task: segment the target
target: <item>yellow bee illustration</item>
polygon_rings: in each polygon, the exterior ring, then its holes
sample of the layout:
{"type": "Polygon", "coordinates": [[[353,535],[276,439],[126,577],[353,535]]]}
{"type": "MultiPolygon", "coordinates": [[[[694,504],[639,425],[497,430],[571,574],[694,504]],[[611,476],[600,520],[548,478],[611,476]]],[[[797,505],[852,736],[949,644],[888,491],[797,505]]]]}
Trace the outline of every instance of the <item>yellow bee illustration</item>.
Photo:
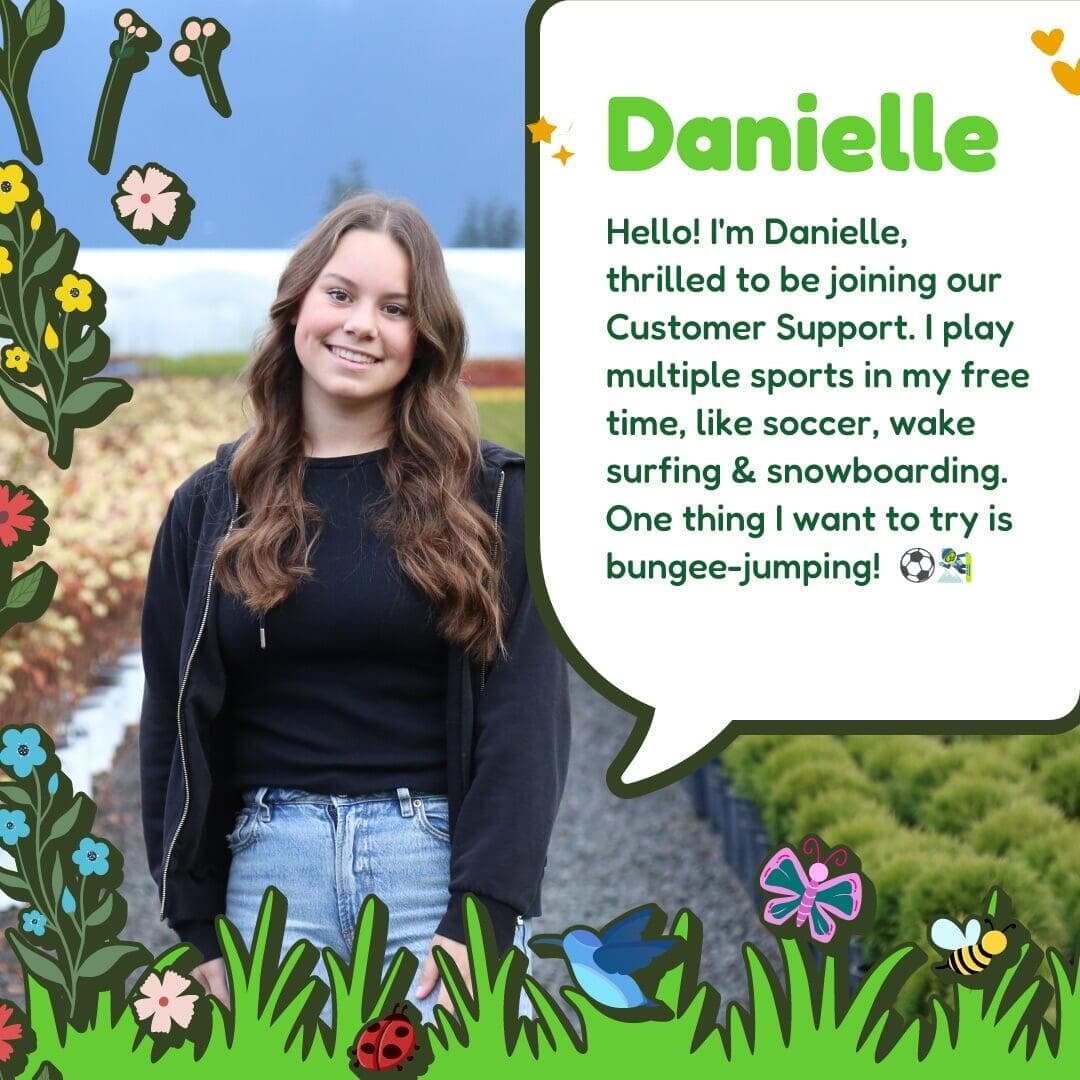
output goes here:
{"type": "Polygon", "coordinates": [[[929,937],[932,944],[947,954],[946,963],[936,967],[940,970],[948,968],[960,976],[974,976],[986,970],[996,957],[1005,951],[1008,944],[1007,931],[1016,928],[1016,923],[1011,923],[1002,930],[993,929],[989,919],[985,921],[992,927],[983,934],[979,919],[971,918],[964,927],[946,918],[938,918],[930,927],[929,937]]]}

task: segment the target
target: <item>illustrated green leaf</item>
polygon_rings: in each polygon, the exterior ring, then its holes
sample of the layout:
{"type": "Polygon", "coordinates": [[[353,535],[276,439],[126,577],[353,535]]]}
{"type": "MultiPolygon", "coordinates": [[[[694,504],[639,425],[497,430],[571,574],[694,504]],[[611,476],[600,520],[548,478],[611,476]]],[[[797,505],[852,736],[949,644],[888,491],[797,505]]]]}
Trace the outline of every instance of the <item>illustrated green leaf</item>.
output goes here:
{"type": "Polygon", "coordinates": [[[12,783],[0,784],[0,799],[11,805],[27,807],[33,807],[33,802],[32,797],[23,789],[18,784],[12,783]]]}
{"type": "Polygon", "coordinates": [[[50,1062],[46,1060],[33,1078],[33,1080],[63,1080],[62,1074],[57,1067],[50,1062]]]}
{"type": "Polygon", "coordinates": [[[14,580],[5,602],[0,610],[17,610],[26,606],[34,600],[41,585],[46,568],[45,563],[39,563],[31,569],[14,580]]]}
{"type": "Polygon", "coordinates": [[[20,875],[11,871],[0,869],[0,887],[14,899],[28,899],[29,889],[28,883],[20,875]]]}
{"type": "Polygon", "coordinates": [[[126,960],[141,961],[151,956],[142,945],[128,942],[108,945],[94,952],[83,961],[78,973],[80,978],[96,978],[104,975],[123,963],[126,968],[134,967],[134,963],[127,963],[126,960]]]}
{"type": "Polygon", "coordinates": [[[38,36],[45,31],[48,25],[51,13],[51,0],[34,0],[26,10],[24,18],[27,36],[32,37],[38,36]]]}
{"type": "Polygon", "coordinates": [[[45,402],[35,394],[0,377],[0,393],[10,409],[22,420],[38,430],[47,431],[48,423],[45,402]]]}
{"type": "Polygon", "coordinates": [[[54,858],[51,877],[51,895],[58,898],[63,888],[63,870],[60,856],[58,853],[54,858]]]}
{"type": "Polygon", "coordinates": [[[85,926],[90,927],[97,926],[107,922],[115,907],[116,899],[114,892],[109,892],[102,904],[92,911],[85,919],[85,926]]]}
{"type": "Polygon", "coordinates": [[[93,354],[97,339],[97,333],[95,329],[91,328],[74,349],[68,355],[68,363],[72,366],[77,365],[85,361],[93,354]]]}
{"type": "Polygon", "coordinates": [[[66,235],[61,230],[47,249],[40,254],[36,260],[30,274],[31,279],[47,273],[55,266],[63,248],[66,235]]]}
{"type": "Polygon", "coordinates": [[[64,813],[59,816],[50,829],[46,844],[50,843],[70,833],[84,808],[86,801],[86,796],[80,792],[76,796],[71,805],[64,813]]]}
{"type": "Polygon", "coordinates": [[[18,933],[8,931],[7,939],[26,972],[33,975],[41,982],[65,986],[66,980],[62,970],[53,958],[26,943],[18,933]]]}
{"type": "Polygon", "coordinates": [[[14,234],[8,225],[0,223],[0,241],[5,241],[14,242],[14,234]]]}
{"type": "Polygon", "coordinates": [[[62,406],[62,414],[66,416],[79,417],[102,406],[107,396],[123,394],[113,407],[130,398],[132,392],[130,386],[122,380],[105,378],[87,380],[65,399],[62,406]]]}
{"type": "Polygon", "coordinates": [[[46,313],[43,292],[39,289],[37,295],[34,315],[35,331],[39,342],[44,334],[46,323],[46,313]]]}

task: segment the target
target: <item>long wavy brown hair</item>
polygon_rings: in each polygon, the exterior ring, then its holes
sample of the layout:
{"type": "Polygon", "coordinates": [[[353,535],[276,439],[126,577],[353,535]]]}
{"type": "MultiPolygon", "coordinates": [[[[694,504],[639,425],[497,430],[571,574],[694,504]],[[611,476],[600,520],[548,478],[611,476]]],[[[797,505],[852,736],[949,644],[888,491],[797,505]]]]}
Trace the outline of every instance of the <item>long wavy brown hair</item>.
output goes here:
{"type": "Polygon", "coordinates": [[[301,367],[294,348],[294,320],[305,296],[347,232],[359,228],[386,234],[398,243],[411,261],[410,307],[417,329],[416,354],[406,377],[395,390],[392,427],[381,468],[389,495],[378,510],[374,526],[390,537],[402,569],[431,602],[438,616],[438,630],[448,642],[461,645],[475,661],[492,660],[503,647],[504,617],[500,600],[502,548],[492,517],[473,496],[481,461],[477,410],[460,380],[466,345],[465,323],[448,279],[439,242],[424,217],[410,203],[367,192],[342,203],[321,221],[293,253],[280,279],[268,326],[257,342],[247,372],[247,400],[253,416],[252,429],[235,454],[230,475],[243,512],[218,555],[220,585],[253,612],[263,613],[289,596],[312,571],[307,559],[323,523],[318,508],[304,499],[305,448],[301,402],[301,367]]]}

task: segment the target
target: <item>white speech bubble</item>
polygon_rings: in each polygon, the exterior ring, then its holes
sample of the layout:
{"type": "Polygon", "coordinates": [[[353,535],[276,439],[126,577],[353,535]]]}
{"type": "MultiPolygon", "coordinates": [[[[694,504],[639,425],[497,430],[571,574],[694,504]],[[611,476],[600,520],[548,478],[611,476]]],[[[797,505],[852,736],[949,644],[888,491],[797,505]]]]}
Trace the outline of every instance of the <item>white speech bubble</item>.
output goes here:
{"type": "MultiPolygon", "coordinates": [[[[1075,493],[1078,313],[1072,261],[1078,234],[1080,99],[1055,80],[1027,4],[943,4],[563,2],[545,12],[539,26],[539,108],[554,130],[536,152],[539,200],[538,316],[531,359],[539,370],[540,550],[546,591],[563,630],[589,667],[655,713],[616,781],[647,786],[737,730],[784,723],[812,730],[976,730],[1006,723],[1021,731],[1062,722],[1078,699],[1076,610],[1080,580],[1071,567],[1078,513],[1075,493]],[[752,139],[738,147],[739,118],[776,118],[759,128],[791,142],[791,167],[774,169],[768,137],[751,168],[752,139]],[[901,575],[902,554],[919,546],[932,553],[935,576],[917,584],[901,575]],[[657,163],[646,169],[612,168],[620,143],[629,152],[657,146],[657,163]],[[793,275],[819,274],[821,291],[780,291],[781,266],[793,275]],[[739,268],[769,277],[765,291],[740,290],[739,268]],[[747,457],[757,481],[735,484],[733,463],[747,457]],[[659,428],[652,436],[615,434],[636,420],[659,428]],[[624,266],[648,290],[621,292],[624,266]],[[922,418],[909,438],[893,427],[902,417],[922,418]],[[650,483],[626,483],[638,466],[651,466],[650,483]],[[718,117],[731,120],[730,168],[718,117]],[[608,385],[616,368],[638,385],[608,385]]],[[[1043,30],[1064,27],[1069,59],[1080,49],[1080,4],[1038,11],[1043,30]]]]}

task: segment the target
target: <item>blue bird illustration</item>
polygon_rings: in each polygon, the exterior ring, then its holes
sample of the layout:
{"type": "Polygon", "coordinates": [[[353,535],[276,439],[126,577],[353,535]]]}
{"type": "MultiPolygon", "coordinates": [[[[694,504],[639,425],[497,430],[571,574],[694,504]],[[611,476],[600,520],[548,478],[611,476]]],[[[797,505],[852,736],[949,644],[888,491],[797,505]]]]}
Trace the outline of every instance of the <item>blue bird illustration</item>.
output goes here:
{"type": "Polygon", "coordinates": [[[574,927],[562,935],[533,937],[528,945],[541,955],[563,955],[578,986],[594,1002],[612,1009],[665,1008],[662,1004],[647,997],[633,976],[681,942],[677,937],[644,938],[649,923],[658,912],[655,907],[647,906],[624,915],[607,925],[599,934],[588,927],[574,927]]]}

